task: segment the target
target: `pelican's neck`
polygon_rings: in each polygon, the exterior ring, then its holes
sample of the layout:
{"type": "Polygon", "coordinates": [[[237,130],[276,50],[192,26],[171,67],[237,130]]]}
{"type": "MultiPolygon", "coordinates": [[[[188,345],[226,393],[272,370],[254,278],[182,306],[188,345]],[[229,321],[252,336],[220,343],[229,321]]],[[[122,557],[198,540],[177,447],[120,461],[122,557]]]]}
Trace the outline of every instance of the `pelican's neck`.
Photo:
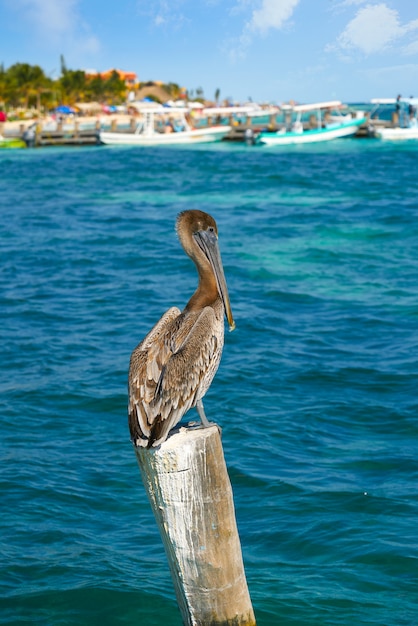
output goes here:
{"type": "Polygon", "coordinates": [[[218,291],[216,279],[209,265],[202,266],[196,264],[197,266],[199,277],[199,281],[197,289],[190,299],[186,306],[186,310],[195,310],[202,309],[207,306],[213,306],[220,297],[218,291]]]}

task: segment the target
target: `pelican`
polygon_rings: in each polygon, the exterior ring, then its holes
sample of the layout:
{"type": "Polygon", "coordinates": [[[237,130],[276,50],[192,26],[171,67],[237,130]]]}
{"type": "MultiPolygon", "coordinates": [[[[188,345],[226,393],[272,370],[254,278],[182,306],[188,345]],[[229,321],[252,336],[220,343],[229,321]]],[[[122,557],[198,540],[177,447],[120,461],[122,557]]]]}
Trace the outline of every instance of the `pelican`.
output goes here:
{"type": "Polygon", "coordinates": [[[215,220],[208,214],[199,210],[187,210],[178,215],[176,229],[181,244],[185,252],[195,263],[199,279],[197,288],[182,312],[176,306],[169,309],[134,350],[131,356],[129,371],[129,425],[132,442],[136,445],[149,448],[158,446],[165,441],[170,431],[192,407],[196,407],[203,427],[210,426],[204,411],[202,400],[210,386],[220,362],[224,340],[224,313],[231,331],[235,328],[233,316],[218,244],[218,232],[215,220]]]}

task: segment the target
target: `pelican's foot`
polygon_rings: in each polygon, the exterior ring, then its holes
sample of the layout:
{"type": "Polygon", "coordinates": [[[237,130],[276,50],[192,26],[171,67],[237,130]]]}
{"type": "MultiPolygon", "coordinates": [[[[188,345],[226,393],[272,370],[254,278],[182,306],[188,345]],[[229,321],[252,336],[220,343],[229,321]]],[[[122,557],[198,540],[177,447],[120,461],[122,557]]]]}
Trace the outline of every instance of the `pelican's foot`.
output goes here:
{"type": "Polygon", "coordinates": [[[205,429],[212,426],[215,426],[218,430],[220,437],[222,437],[222,428],[215,422],[210,422],[206,419],[206,424],[203,424],[202,421],[192,421],[188,422],[187,426],[190,428],[197,429],[205,429]]]}
{"type": "Polygon", "coordinates": [[[207,428],[211,426],[219,426],[214,422],[210,422],[207,420],[204,422],[200,420],[193,420],[188,422],[188,427],[195,428],[207,428]]]}

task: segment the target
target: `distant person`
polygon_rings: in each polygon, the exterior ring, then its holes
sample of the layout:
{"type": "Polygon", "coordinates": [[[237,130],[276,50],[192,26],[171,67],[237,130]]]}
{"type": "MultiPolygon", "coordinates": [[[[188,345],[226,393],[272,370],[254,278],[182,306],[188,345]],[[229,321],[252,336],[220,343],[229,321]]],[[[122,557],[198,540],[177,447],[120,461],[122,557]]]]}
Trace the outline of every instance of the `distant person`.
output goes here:
{"type": "Polygon", "coordinates": [[[395,112],[393,116],[393,124],[396,126],[400,126],[400,122],[401,102],[401,95],[398,95],[396,99],[395,110],[395,112]]]}
{"type": "Polygon", "coordinates": [[[23,139],[28,147],[33,147],[35,146],[36,138],[36,123],[29,125],[26,129],[23,134],[23,139]]]}
{"type": "Polygon", "coordinates": [[[7,116],[3,109],[0,109],[0,123],[5,122],[6,122],[7,118],[7,116]]]}
{"type": "Polygon", "coordinates": [[[413,100],[413,96],[410,96],[410,101],[408,107],[408,117],[409,115],[408,126],[411,128],[416,128],[417,126],[416,112],[416,108],[414,105],[413,100]]]}

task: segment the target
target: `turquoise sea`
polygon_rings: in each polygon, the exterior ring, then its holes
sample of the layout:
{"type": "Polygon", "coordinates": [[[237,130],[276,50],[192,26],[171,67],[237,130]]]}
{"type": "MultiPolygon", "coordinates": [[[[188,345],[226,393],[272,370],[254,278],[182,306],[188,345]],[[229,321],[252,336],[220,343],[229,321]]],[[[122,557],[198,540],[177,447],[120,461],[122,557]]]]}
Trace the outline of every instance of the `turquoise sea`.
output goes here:
{"type": "Polygon", "coordinates": [[[418,611],[418,144],[393,145],[372,140],[347,139],[328,144],[284,149],[223,144],[177,148],[48,148],[0,153],[0,223],[1,409],[0,624],[95,626],[119,625],[182,626],[162,545],[142,484],[127,426],[127,371],[131,350],[170,305],[184,306],[196,283],[195,269],[180,247],[173,229],[177,212],[196,207],[209,212],[218,220],[221,248],[237,329],[227,334],[222,364],[204,402],[208,417],[222,425],[225,456],[232,483],[248,583],[259,626],[417,626],[418,611]]]}

